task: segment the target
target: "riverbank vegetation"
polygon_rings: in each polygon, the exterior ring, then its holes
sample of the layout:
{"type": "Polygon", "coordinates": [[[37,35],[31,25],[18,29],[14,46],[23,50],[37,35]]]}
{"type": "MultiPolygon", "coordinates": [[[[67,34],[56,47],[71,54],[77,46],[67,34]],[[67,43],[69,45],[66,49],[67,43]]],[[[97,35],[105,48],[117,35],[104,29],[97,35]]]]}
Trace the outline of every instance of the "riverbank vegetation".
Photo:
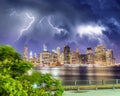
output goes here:
{"type": "Polygon", "coordinates": [[[32,68],[35,66],[32,63],[23,61],[22,58],[22,56],[12,47],[8,45],[0,45],[0,96],[62,96],[63,92],[63,88],[60,81],[56,79],[55,79],[49,74],[42,74],[38,72],[32,70],[32,68]]]}

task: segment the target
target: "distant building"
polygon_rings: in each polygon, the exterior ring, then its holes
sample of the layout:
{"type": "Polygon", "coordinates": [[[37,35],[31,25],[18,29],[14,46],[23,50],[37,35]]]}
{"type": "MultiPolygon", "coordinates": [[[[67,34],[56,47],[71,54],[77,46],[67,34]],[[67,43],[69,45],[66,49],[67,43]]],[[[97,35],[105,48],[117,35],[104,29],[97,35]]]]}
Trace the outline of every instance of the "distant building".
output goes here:
{"type": "Polygon", "coordinates": [[[115,63],[114,62],[113,51],[114,50],[110,49],[106,51],[106,63],[107,65],[111,65],[115,63]]]}
{"type": "Polygon", "coordinates": [[[41,56],[43,66],[50,66],[50,52],[46,51],[43,51],[41,55],[42,57],[41,56]]]}
{"type": "Polygon", "coordinates": [[[58,62],[61,64],[63,64],[62,60],[63,62],[63,59],[61,59],[65,57],[61,54],[63,53],[60,53],[60,47],[58,47],[57,46],[56,51],[58,58],[58,62]],[[62,57],[61,57],[61,56],[62,56],[62,57]]]}
{"type": "Polygon", "coordinates": [[[87,53],[86,51],[87,57],[87,63],[90,64],[94,64],[94,57],[93,53],[92,48],[87,48],[87,53]]]}
{"type": "Polygon", "coordinates": [[[30,55],[29,60],[31,62],[33,62],[33,55],[32,51],[30,51],[30,55]]]}
{"type": "Polygon", "coordinates": [[[79,53],[79,49],[77,47],[76,49],[76,53],[79,53]]]}
{"type": "Polygon", "coordinates": [[[38,56],[38,62],[40,66],[42,63],[42,53],[39,53],[38,56]]]}
{"type": "Polygon", "coordinates": [[[43,51],[47,51],[47,47],[44,43],[43,46],[43,51]]]}
{"type": "Polygon", "coordinates": [[[38,63],[37,57],[36,53],[34,53],[33,60],[32,62],[36,64],[37,63],[38,63]]]}
{"type": "Polygon", "coordinates": [[[79,52],[77,48],[76,51],[77,52],[72,52],[70,55],[70,64],[79,64],[79,52]]]}
{"type": "Polygon", "coordinates": [[[28,61],[28,46],[24,46],[24,55],[23,60],[28,61]]]}
{"type": "Polygon", "coordinates": [[[97,45],[99,46],[95,47],[95,53],[94,57],[95,55],[94,59],[96,64],[99,64],[103,66],[106,65],[106,49],[104,45],[97,45]]]}
{"type": "Polygon", "coordinates": [[[52,52],[50,56],[50,66],[57,66],[59,62],[58,61],[58,54],[54,52],[52,52]]]}
{"type": "Polygon", "coordinates": [[[64,64],[70,64],[70,47],[68,45],[64,47],[64,64]]]}
{"type": "Polygon", "coordinates": [[[59,56],[60,54],[60,47],[57,47],[56,50],[56,52],[59,56]]]}
{"type": "Polygon", "coordinates": [[[87,56],[87,54],[80,54],[79,57],[80,65],[83,65],[88,63],[87,56]]]}
{"type": "Polygon", "coordinates": [[[64,53],[62,52],[58,58],[58,62],[59,61],[61,65],[64,65],[64,53]]]}

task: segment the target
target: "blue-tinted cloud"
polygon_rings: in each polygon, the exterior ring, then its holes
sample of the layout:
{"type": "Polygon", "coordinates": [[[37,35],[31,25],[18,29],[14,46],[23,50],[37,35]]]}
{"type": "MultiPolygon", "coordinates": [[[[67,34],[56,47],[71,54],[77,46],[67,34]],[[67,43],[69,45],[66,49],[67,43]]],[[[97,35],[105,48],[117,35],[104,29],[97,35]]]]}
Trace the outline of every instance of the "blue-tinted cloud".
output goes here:
{"type": "MultiPolygon", "coordinates": [[[[49,47],[48,49],[50,50],[58,46],[59,46],[63,47],[66,43],[70,45],[73,50],[78,46],[81,52],[85,51],[87,47],[95,47],[96,45],[101,43],[105,45],[109,48],[113,48],[115,52],[116,53],[120,54],[118,49],[120,46],[119,40],[120,34],[120,1],[118,0],[64,0],[1,0],[0,3],[0,43],[8,43],[14,45],[18,50],[23,51],[23,47],[26,43],[33,50],[38,52],[42,51],[42,46],[44,43],[49,47]],[[21,30],[25,31],[24,32],[23,31],[21,35],[21,30]]],[[[119,55],[115,54],[117,58],[117,56],[119,55]]]]}

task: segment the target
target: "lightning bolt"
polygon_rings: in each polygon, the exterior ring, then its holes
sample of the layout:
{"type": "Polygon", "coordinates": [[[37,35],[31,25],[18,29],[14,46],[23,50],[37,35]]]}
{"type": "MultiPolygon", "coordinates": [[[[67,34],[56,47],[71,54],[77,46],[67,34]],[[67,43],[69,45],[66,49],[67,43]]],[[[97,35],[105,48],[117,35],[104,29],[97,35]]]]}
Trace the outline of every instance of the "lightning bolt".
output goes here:
{"type": "Polygon", "coordinates": [[[22,36],[25,31],[29,30],[30,26],[31,27],[35,20],[35,17],[33,16],[31,16],[27,13],[24,14],[32,21],[28,24],[29,25],[24,28],[20,30],[20,34],[18,38],[18,40],[19,40],[21,36],[22,36]]]}
{"type": "Polygon", "coordinates": [[[37,26],[39,29],[39,26],[42,22],[44,20],[45,16],[41,18],[38,23],[37,26]]]}
{"type": "Polygon", "coordinates": [[[9,15],[12,16],[17,13],[16,12],[16,11],[14,11],[9,15]]]}
{"type": "Polygon", "coordinates": [[[49,17],[48,20],[49,25],[55,30],[59,33],[62,31],[64,31],[64,29],[56,27],[51,23],[51,17],[49,17]]]}
{"type": "Polygon", "coordinates": [[[41,18],[38,24],[42,24],[41,23],[44,19],[46,17],[42,17],[42,20],[41,18]]]}

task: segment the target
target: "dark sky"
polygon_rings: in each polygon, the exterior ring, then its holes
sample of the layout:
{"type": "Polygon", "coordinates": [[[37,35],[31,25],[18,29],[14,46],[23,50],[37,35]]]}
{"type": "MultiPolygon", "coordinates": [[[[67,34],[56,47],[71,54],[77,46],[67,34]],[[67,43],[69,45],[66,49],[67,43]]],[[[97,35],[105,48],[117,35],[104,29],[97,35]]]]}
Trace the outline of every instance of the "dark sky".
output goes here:
{"type": "Polygon", "coordinates": [[[76,50],[74,49],[79,48],[80,53],[85,53],[87,47],[92,47],[94,50],[94,47],[100,44],[106,45],[106,48],[114,49],[113,50],[118,63],[120,58],[119,59],[120,53],[120,4],[120,0],[0,0],[0,44],[9,44],[15,47],[19,52],[23,53],[23,49],[24,45],[28,45],[30,50],[38,53],[42,51],[42,47],[44,43],[45,44],[47,45],[49,51],[59,46],[62,50],[64,46],[68,44],[71,48],[71,50],[76,50]]]}

